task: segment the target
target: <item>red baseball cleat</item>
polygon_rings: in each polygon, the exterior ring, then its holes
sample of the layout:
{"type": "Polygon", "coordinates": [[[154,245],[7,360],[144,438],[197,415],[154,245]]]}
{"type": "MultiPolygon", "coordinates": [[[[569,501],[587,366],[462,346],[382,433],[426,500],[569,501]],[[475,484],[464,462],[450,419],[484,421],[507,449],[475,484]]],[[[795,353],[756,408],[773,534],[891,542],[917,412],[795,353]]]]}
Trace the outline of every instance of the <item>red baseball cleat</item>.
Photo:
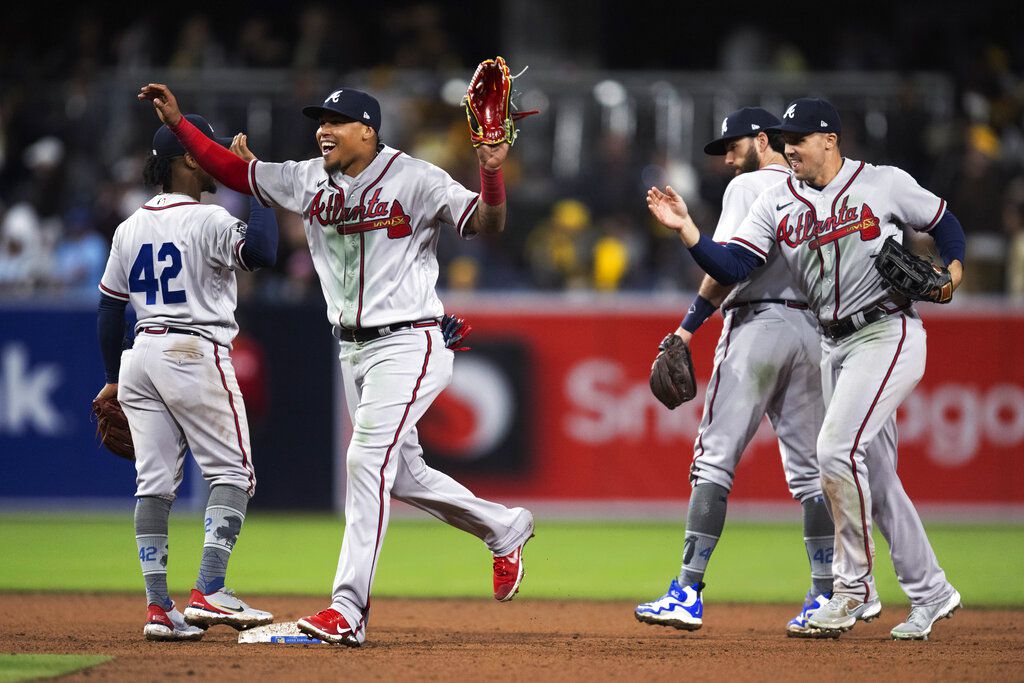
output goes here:
{"type": "Polygon", "coordinates": [[[365,639],[365,631],[361,631],[362,637],[354,632],[340,612],[331,607],[311,616],[297,620],[297,625],[300,631],[312,637],[326,642],[342,644],[351,647],[358,647],[365,639]]]}
{"type": "Polygon", "coordinates": [[[531,523],[530,533],[523,542],[518,545],[508,554],[501,556],[495,555],[493,559],[493,577],[494,599],[503,602],[512,600],[515,596],[525,575],[525,570],[522,559],[523,550],[526,544],[533,536],[531,523]]]}
{"type": "Polygon", "coordinates": [[[175,609],[173,603],[170,610],[165,610],[160,606],[152,604],[148,605],[147,620],[144,630],[144,635],[147,640],[161,641],[182,640],[200,640],[205,633],[203,629],[187,624],[181,613],[175,609]]]}

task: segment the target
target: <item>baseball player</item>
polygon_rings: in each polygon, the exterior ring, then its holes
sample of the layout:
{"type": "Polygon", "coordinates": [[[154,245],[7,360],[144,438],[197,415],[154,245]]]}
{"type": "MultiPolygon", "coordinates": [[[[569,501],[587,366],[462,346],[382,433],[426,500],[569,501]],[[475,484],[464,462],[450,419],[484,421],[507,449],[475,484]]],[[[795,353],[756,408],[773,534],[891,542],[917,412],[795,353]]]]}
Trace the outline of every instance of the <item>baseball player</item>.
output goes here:
{"type": "Polygon", "coordinates": [[[392,495],[482,539],[493,554],[494,597],[503,602],[515,596],[524,574],[521,550],[534,531],[531,512],[480,499],[452,478],[425,465],[415,425],[452,377],[453,357],[437,324],[444,311],[434,289],[438,274],[436,246],[440,230],[449,225],[464,237],[503,230],[506,210],[501,168],[509,145],[478,147],[482,188],[480,195],[464,188],[441,169],[380,142],[381,115],[378,100],[361,91],[342,87],[302,113],[320,122],[315,137],[321,157],[299,162],[267,163],[254,158],[246,164],[199,134],[181,115],[172,93],[161,84],[143,86],[139,98],[152,100],[159,115],[205,168],[226,186],[254,195],[262,204],[283,207],[302,216],[312,256],[326,300],[328,318],[341,345],[340,360],[354,432],[348,449],[345,530],[330,607],[298,621],[299,629],[321,640],[358,647],[365,639],[372,584],[389,518],[392,495]]]}
{"type": "MultiPolygon", "coordinates": [[[[217,191],[215,183],[165,125],[156,132],[143,176],[146,183],[163,189],[117,228],[101,282],[98,329],[107,382],[98,397],[117,397],[129,421],[136,457],[137,481],[135,527],[139,558],[146,585],[148,616],[143,635],[149,640],[198,640],[210,624],[226,624],[240,630],[273,621],[271,613],[251,608],[224,586],[228,561],[241,529],[256,484],[245,409],[229,353],[238,329],[234,316],[236,304],[236,269],[251,270],[275,263],[279,232],[273,212],[254,203],[247,226],[219,206],[200,204],[201,193],[217,191]],[[205,538],[199,574],[184,615],[177,611],[167,592],[168,518],[182,474],[186,449],[190,449],[211,489],[204,522],[205,538]],[[125,306],[131,303],[137,315],[135,347],[121,355],[125,306]]],[[[211,126],[201,116],[189,115],[190,125],[212,145],[227,145],[231,139],[217,139],[211,126]]]]}
{"type": "MultiPolygon", "coordinates": [[[[805,546],[811,566],[811,585],[800,613],[787,624],[787,634],[794,637],[813,637],[821,632],[807,625],[806,612],[827,602],[831,596],[834,529],[822,495],[815,446],[824,412],[820,374],[820,345],[817,322],[783,258],[774,252],[765,265],[736,287],[722,285],[706,275],[693,305],[675,333],[688,344],[693,333],[721,305],[726,319],[715,354],[715,364],[694,449],[690,478],[693,486],[688,513],[682,565],[677,579],[673,579],[665,596],[637,606],[634,614],[639,621],[689,630],[702,626],[704,573],[724,526],[728,497],[739,460],[766,413],[776,433],[790,492],[803,508],[805,546]]],[[[713,239],[724,244],[734,235],[758,195],[789,177],[780,134],[766,132],[781,123],[776,116],[761,108],[743,108],[724,117],[720,137],[704,146],[705,154],[723,156],[736,175],[726,188],[721,215],[713,239]]]]}
{"type": "Polygon", "coordinates": [[[808,625],[837,634],[877,615],[881,609],[872,574],[874,553],[871,531],[873,519],[888,541],[897,577],[912,606],[908,619],[891,630],[894,639],[927,639],[935,620],[952,615],[962,598],[946,578],[929,543],[919,517],[897,476],[896,409],[923,376],[926,351],[925,330],[910,301],[889,289],[871,261],[889,235],[902,242],[901,225],[931,234],[957,288],[962,278],[965,244],[963,229],[941,199],[920,187],[912,177],[896,167],[874,166],[840,156],[841,122],[835,107],[822,99],[799,99],[789,104],[780,126],[793,176],[759,196],[729,242],[722,246],[701,235],[683,202],[670,188],[649,190],[648,205],[661,222],[676,232],[707,273],[723,284],[740,281],[778,252],[794,272],[822,329],[822,378],[826,410],[817,445],[822,482],[836,528],[833,595],[825,605],[808,613],[808,625]]]}

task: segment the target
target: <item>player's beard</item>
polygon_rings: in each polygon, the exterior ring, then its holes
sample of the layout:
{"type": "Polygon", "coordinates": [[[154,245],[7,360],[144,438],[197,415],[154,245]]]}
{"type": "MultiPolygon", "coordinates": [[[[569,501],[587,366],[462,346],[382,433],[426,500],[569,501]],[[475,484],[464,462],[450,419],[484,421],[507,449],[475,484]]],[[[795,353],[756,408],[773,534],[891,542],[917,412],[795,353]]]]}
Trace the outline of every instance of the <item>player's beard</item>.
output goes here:
{"type": "Polygon", "coordinates": [[[735,175],[752,172],[758,170],[760,166],[760,162],[755,145],[750,145],[747,152],[735,167],[735,175]]]}
{"type": "Polygon", "coordinates": [[[210,174],[201,170],[200,184],[201,188],[201,192],[216,193],[217,189],[216,182],[210,174]]]}

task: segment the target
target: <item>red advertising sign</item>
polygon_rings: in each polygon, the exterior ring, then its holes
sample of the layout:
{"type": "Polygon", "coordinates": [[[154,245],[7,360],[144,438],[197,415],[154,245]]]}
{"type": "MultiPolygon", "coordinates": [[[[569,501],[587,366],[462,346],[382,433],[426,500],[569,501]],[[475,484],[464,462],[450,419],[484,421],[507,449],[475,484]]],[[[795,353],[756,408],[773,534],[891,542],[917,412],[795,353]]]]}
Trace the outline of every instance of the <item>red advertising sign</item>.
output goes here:
{"type": "MultiPolygon", "coordinates": [[[[688,469],[722,319],[716,315],[700,331],[692,344],[700,386],[697,399],[669,412],[651,396],[647,376],[660,339],[679,324],[675,308],[636,310],[619,302],[607,310],[554,308],[550,302],[536,307],[518,304],[503,307],[463,304],[453,310],[469,319],[474,329],[472,343],[482,354],[471,364],[474,351],[458,355],[453,385],[421,423],[421,436],[430,459],[481,495],[556,500],[674,501],[689,497],[688,469]],[[510,383],[508,362],[501,369],[486,360],[488,345],[518,348],[520,378],[510,383]],[[504,468],[494,460],[493,444],[509,444],[509,429],[521,430],[517,445],[527,450],[504,468]],[[467,378],[460,373],[462,363],[474,365],[467,378]],[[490,458],[486,467],[472,463],[490,458]]],[[[1024,466],[1018,461],[1024,453],[1024,369],[1012,362],[1024,339],[1024,314],[995,311],[989,314],[921,306],[928,335],[928,358],[925,378],[899,411],[901,479],[912,498],[919,503],[1024,504],[1024,466]]],[[[784,501],[789,498],[773,433],[765,421],[741,462],[731,500],[784,501]]]]}

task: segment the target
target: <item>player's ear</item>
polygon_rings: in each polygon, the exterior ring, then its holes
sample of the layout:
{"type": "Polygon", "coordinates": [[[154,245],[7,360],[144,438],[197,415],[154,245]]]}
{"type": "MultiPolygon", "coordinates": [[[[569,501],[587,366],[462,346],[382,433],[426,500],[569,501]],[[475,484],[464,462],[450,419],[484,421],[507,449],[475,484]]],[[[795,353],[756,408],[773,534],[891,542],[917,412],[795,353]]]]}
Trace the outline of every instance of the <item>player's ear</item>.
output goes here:
{"type": "Polygon", "coordinates": [[[770,146],[770,141],[767,133],[762,131],[756,135],[756,139],[759,153],[765,153],[770,146]]]}
{"type": "Polygon", "coordinates": [[[183,157],[184,162],[186,166],[190,171],[195,169],[199,167],[199,165],[195,158],[189,153],[186,153],[183,157]]]}

